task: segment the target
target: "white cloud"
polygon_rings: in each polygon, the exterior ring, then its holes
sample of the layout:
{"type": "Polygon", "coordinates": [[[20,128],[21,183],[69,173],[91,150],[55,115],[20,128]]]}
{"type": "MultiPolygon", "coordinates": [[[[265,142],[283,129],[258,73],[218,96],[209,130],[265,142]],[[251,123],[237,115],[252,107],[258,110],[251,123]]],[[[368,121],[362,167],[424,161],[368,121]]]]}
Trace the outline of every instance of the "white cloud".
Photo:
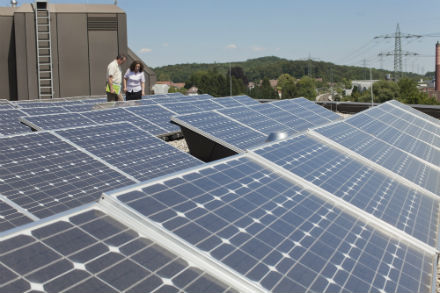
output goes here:
{"type": "Polygon", "coordinates": [[[143,53],[148,53],[152,52],[152,49],[148,48],[143,48],[138,52],[143,53]]]}
{"type": "Polygon", "coordinates": [[[251,50],[257,52],[265,51],[266,49],[262,47],[257,46],[253,46],[252,48],[251,46],[251,50]]]}
{"type": "Polygon", "coordinates": [[[237,49],[237,45],[235,44],[230,44],[225,47],[228,49],[237,49]]]}

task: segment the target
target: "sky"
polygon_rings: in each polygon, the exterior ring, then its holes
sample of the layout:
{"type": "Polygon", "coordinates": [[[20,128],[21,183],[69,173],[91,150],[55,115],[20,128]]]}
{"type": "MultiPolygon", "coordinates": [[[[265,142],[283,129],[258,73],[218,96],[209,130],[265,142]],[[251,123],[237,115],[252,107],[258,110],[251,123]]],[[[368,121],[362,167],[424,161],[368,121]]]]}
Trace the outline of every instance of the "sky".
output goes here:
{"type": "MultiPolygon", "coordinates": [[[[402,34],[423,35],[423,38],[401,38],[402,51],[420,54],[403,58],[403,70],[422,74],[435,70],[435,43],[440,40],[440,0],[371,0],[367,1],[351,0],[224,0],[119,0],[117,5],[127,13],[128,46],[151,67],[188,63],[211,63],[234,62],[266,56],[276,56],[292,60],[313,60],[330,62],[340,65],[364,66],[393,70],[394,55],[379,57],[380,52],[385,55],[394,52],[395,38],[374,38],[377,36],[394,35],[398,23],[402,34]]],[[[49,0],[49,3],[68,3],[113,4],[114,0],[49,0]]],[[[0,0],[0,6],[8,6],[11,0],[0,0]]],[[[20,4],[33,2],[29,0],[17,0],[20,4]]]]}

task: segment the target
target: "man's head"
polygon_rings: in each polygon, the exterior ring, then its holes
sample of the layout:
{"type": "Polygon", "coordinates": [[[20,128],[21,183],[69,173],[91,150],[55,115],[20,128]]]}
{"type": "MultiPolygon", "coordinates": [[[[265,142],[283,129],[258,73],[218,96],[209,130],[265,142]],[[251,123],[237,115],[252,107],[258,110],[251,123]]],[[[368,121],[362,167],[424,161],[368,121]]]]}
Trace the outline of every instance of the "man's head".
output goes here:
{"type": "Polygon", "coordinates": [[[119,65],[123,64],[126,60],[126,56],[124,55],[118,55],[116,58],[118,65],[119,65]]]}

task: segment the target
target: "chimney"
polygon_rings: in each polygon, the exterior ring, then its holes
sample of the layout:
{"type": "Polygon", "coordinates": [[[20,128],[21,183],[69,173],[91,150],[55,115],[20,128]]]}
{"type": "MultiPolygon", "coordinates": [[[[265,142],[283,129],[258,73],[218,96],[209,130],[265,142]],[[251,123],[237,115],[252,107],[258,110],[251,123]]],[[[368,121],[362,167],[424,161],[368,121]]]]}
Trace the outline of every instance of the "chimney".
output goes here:
{"type": "Polygon", "coordinates": [[[436,58],[435,75],[435,91],[440,91],[440,44],[438,41],[436,44],[436,58]]]}

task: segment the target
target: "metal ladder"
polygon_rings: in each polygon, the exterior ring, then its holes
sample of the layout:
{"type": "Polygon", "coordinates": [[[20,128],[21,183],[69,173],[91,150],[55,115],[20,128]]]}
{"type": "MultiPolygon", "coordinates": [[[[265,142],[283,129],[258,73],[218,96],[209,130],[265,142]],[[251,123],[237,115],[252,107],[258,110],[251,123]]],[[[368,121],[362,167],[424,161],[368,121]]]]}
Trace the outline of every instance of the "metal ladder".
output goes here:
{"type": "Polygon", "coordinates": [[[36,31],[37,53],[37,63],[39,99],[53,99],[53,84],[52,61],[52,57],[50,19],[50,15],[47,6],[47,2],[37,1],[34,3],[36,31]]]}

